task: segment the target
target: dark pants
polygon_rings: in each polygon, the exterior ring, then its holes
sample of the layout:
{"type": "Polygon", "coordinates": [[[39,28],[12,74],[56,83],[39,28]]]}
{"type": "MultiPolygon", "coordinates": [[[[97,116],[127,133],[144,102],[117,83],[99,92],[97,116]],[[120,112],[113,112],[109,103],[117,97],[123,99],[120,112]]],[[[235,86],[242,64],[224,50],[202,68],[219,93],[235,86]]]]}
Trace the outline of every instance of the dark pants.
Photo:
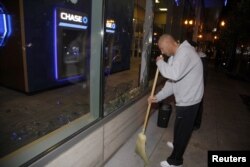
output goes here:
{"type": "Polygon", "coordinates": [[[200,128],[202,120],[203,108],[203,97],[199,107],[196,117],[194,125],[194,130],[198,130],[200,128]]]}
{"type": "Polygon", "coordinates": [[[171,165],[182,165],[183,163],[183,155],[187,146],[193,130],[194,123],[198,109],[199,109],[200,103],[190,106],[181,107],[177,106],[176,109],[176,116],[174,128],[174,138],[173,143],[174,147],[172,153],[167,159],[168,163],[171,165]]]}

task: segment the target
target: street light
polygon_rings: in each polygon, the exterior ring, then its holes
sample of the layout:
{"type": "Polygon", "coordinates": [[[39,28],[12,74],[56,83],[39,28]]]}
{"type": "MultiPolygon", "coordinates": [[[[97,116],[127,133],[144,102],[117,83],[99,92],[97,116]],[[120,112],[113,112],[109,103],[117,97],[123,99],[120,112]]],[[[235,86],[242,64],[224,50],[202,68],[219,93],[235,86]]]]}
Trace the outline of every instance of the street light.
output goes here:
{"type": "Polygon", "coordinates": [[[225,21],[221,21],[220,25],[223,27],[225,26],[225,21]]]}
{"type": "Polygon", "coordinates": [[[185,25],[193,25],[194,21],[193,23],[193,20],[187,20],[187,18],[184,22],[185,25]]]}
{"type": "Polygon", "coordinates": [[[193,25],[193,20],[189,20],[189,25],[193,25]]]}

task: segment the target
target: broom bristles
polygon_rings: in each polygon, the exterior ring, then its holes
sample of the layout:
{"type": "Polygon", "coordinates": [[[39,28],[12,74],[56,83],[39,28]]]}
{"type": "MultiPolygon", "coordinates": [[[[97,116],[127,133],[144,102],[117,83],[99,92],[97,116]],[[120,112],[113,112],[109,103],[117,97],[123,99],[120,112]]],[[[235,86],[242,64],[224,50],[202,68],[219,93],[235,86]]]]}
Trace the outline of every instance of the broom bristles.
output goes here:
{"type": "Polygon", "coordinates": [[[148,156],[147,156],[145,147],[146,145],[146,137],[143,133],[139,133],[137,139],[136,143],[136,147],[135,151],[144,161],[144,162],[146,166],[149,162],[148,156]]]}

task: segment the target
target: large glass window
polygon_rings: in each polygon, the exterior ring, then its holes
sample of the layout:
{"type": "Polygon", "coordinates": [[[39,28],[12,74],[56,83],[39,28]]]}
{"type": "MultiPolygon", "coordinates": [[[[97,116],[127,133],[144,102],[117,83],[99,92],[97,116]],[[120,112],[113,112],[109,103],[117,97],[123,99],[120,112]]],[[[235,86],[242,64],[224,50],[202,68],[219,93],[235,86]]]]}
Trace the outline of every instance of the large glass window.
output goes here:
{"type": "Polygon", "coordinates": [[[106,11],[105,15],[106,23],[106,28],[104,46],[104,74],[105,78],[104,101],[104,115],[106,115],[113,111],[118,109],[123,106],[127,104],[137,97],[143,91],[142,87],[140,83],[140,78],[141,60],[143,44],[143,25],[145,17],[145,12],[146,0],[136,1],[130,0],[126,1],[106,0],[106,11]],[[108,31],[108,22],[113,22],[115,28],[114,28],[112,32],[108,31]]]}
{"type": "Polygon", "coordinates": [[[9,22],[4,25],[10,29],[6,30],[0,27],[0,34],[4,39],[4,44],[0,46],[0,158],[11,157],[18,152],[19,158],[17,164],[23,164],[35,156],[51,148],[60,142],[70,138],[73,134],[82,130],[101,117],[102,106],[105,116],[130,103],[141,95],[147,87],[149,67],[148,63],[150,58],[152,39],[153,12],[151,0],[130,0],[124,1],[106,0],[104,5],[98,0],[73,1],[55,0],[48,1],[36,0],[17,0],[0,2],[0,17],[5,16],[9,22]],[[100,79],[103,74],[103,89],[100,79]],[[99,97],[103,90],[103,99],[99,97]],[[105,9],[103,22],[103,10],[105,9]],[[144,18],[150,18],[147,22],[144,18]],[[104,105],[100,106],[102,100],[104,105]],[[146,8],[148,2],[150,6],[146,8]]]}
{"type": "MultiPolygon", "coordinates": [[[[1,159],[19,148],[23,149],[23,154],[28,153],[25,158],[29,156],[34,148],[37,155],[73,134],[90,123],[99,118],[99,113],[100,71],[98,71],[100,65],[101,49],[101,34],[100,34],[102,11],[95,11],[91,10],[95,1],[90,0],[80,1],[73,1],[53,0],[44,2],[40,0],[36,1],[32,0],[17,1],[5,1],[0,4],[0,17],[7,13],[11,18],[11,25],[12,31],[7,40],[4,46],[0,46],[0,156],[1,159]],[[24,147],[35,141],[36,139],[36,144],[31,147],[24,147]]],[[[95,3],[95,8],[102,9],[102,4],[95,3]]]]}

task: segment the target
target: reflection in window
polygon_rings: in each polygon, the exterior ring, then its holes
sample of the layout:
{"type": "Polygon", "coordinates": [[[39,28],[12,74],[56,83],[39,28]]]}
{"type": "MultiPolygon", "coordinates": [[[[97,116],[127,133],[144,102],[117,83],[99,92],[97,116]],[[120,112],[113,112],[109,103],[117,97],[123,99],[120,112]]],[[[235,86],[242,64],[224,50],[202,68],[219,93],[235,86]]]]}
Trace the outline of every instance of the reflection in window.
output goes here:
{"type": "Polygon", "coordinates": [[[110,23],[112,19],[112,21],[115,25],[113,31],[111,31],[110,26],[106,27],[109,31],[105,31],[104,48],[104,74],[105,78],[104,103],[104,116],[115,110],[123,106],[138,96],[142,91],[142,89],[139,82],[140,76],[141,56],[142,52],[143,26],[144,19],[145,13],[145,0],[141,1],[137,1],[133,4],[134,1],[131,0],[125,1],[107,0],[106,3],[105,19],[110,23]]]}
{"type": "MultiPolygon", "coordinates": [[[[154,77],[154,76],[156,68],[155,60],[157,56],[159,56],[161,53],[158,47],[158,40],[162,34],[166,33],[170,33],[171,32],[166,32],[166,22],[172,20],[167,20],[168,16],[168,11],[170,8],[171,7],[167,4],[172,2],[168,1],[160,1],[159,3],[155,3],[154,10],[154,17],[153,32],[153,36],[152,47],[150,63],[149,74],[151,81],[154,77]]],[[[161,80],[161,74],[159,78],[158,80],[161,80]]],[[[165,58],[167,59],[166,55],[165,58]]]]}

